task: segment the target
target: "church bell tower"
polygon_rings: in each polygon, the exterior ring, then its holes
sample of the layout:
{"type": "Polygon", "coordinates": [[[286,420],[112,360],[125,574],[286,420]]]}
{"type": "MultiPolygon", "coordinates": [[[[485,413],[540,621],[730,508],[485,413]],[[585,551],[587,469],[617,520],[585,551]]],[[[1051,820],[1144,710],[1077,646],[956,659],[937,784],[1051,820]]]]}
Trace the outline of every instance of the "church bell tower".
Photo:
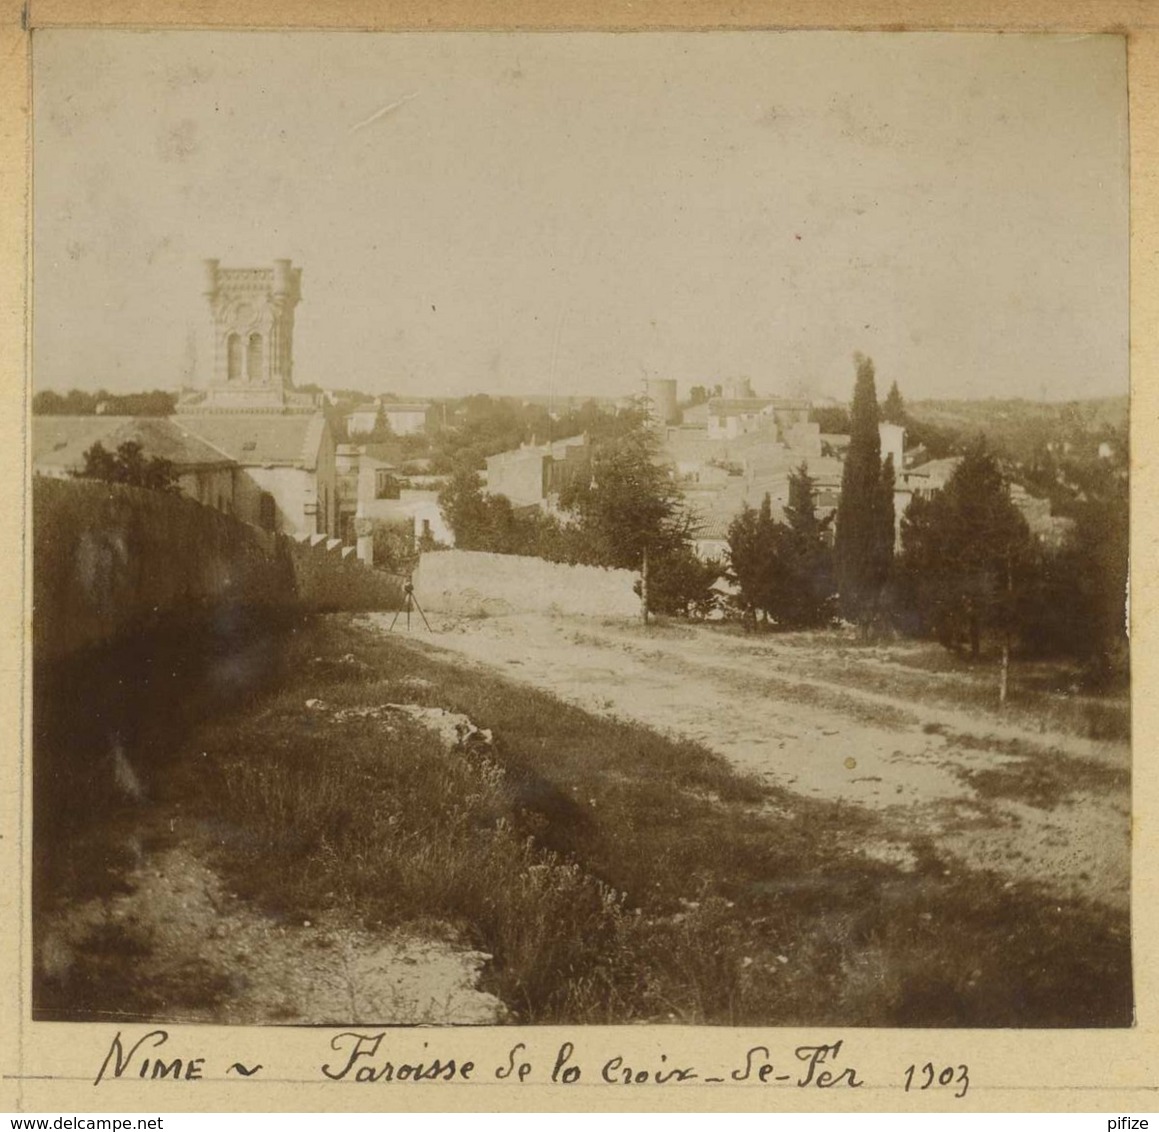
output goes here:
{"type": "Polygon", "coordinates": [[[222,268],[217,259],[204,260],[203,292],[210,306],[214,333],[213,371],[207,389],[207,403],[219,409],[280,409],[293,399],[293,345],[294,311],[300,299],[301,268],[294,268],[289,258],[274,260],[272,268],[222,268]]]}

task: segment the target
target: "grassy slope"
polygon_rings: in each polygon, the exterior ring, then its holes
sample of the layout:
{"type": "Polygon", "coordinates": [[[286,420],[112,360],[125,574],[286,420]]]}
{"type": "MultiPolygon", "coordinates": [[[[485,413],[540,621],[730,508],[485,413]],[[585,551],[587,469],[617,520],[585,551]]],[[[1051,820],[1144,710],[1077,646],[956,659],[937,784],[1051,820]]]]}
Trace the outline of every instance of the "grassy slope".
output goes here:
{"type": "Polygon", "coordinates": [[[692,743],[673,741],[638,726],[595,717],[540,694],[332,618],[315,623],[299,636],[283,687],[242,716],[197,731],[161,779],[162,803],[198,821],[228,883],[276,914],[305,918],[329,908],[372,926],[439,921],[494,956],[489,979],[519,1020],[539,1022],[621,1022],[639,1019],[748,1024],[1043,1026],[1129,1024],[1131,996],[1128,927],[1104,909],[1057,902],[1027,889],[1005,889],[990,876],[951,871],[930,846],[920,846],[922,866],[908,874],[838,847],[867,815],[779,792],[736,774],[724,760],[692,743]],[[341,721],[304,705],[313,696],[339,707],[411,701],[463,712],[496,735],[493,750],[448,756],[424,730],[372,720],[341,721]]]}

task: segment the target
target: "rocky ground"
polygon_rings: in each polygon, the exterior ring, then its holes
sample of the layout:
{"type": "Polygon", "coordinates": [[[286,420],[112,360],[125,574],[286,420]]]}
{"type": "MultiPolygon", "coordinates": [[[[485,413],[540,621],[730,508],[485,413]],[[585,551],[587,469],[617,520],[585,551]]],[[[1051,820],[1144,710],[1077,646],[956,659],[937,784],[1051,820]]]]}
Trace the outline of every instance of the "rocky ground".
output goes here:
{"type": "Polygon", "coordinates": [[[123,892],[110,898],[94,898],[53,918],[41,949],[42,972],[67,988],[78,949],[90,952],[102,938],[132,964],[135,984],[150,986],[167,1000],[147,1004],[173,1022],[214,1022],[220,1024],[370,1024],[493,1023],[503,1018],[503,1007],[495,997],[476,988],[479,970],[489,957],[436,938],[405,932],[372,934],[332,918],[289,923],[269,917],[225,889],[216,873],[185,843],[156,853],[142,853],[138,865],[124,874],[123,892]],[[191,992],[183,1002],[182,987],[191,992]]]}

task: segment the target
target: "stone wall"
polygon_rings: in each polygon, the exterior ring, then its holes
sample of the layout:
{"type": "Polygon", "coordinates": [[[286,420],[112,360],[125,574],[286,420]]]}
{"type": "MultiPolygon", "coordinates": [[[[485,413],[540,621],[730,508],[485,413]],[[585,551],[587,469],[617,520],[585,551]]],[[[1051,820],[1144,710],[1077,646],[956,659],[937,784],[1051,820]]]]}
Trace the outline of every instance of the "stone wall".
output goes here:
{"type": "Polygon", "coordinates": [[[638,577],[632,571],[554,563],[538,558],[458,550],[444,550],[423,554],[413,578],[416,595],[424,610],[472,616],[527,612],[556,613],[611,618],[632,618],[640,615],[640,599],[633,590],[638,577]]]}
{"type": "Polygon", "coordinates": [[[290,608],[297,599],[289,555],[279,551],[279,540],[183,496],[99,482],[35,477],[32,486],[33,520],[33,636],[36,661],[52,660],[148,627],[172,616],[227,602],[249,607],[290,608]]]}
{"type": "Polygon", "coordinates": [[[402,579],[395,575],[368,567],[353,555],[343,557],[339,548],[327,549],[325,543],[314,545],[287,540],[299,603],[304,609],[315,612],[396,610],[401,607],[403,596],[402,579]]]}
{"type": "Polygon", "coordinates": [[[227,606],[281,613],[335,610],[378,610],[398,608],[402,597],[399,580],[320,546],[302,545],[217,512],[183,496],[93,481],[34,477],[32,486],[33,524],[33,643],[36,662],[51,661],[170,622],[227,606]]]}

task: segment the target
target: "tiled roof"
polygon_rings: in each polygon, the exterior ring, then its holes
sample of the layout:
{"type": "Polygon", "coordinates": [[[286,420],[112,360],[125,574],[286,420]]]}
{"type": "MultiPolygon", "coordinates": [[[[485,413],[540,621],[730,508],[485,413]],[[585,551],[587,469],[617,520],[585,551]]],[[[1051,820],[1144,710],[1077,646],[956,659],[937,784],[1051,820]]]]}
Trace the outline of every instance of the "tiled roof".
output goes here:
{"type": "MultiPolygon", "coordinates": [[[[147,455],[156,455],[169,460],[176,466],[215,465],[225,465],[233,462],[230,456],[219,448],[194,435],[170,418],[137,418],[128,438],[139,439],[147,455]]],[[[119,444],[122,438],[119,430],[113,437],[119,444]]]]}
{"type": "Polygon", "coordinates": [[[710,540],[719,541],[727,541],[729,528],[735,515],[728,517],[717,514],[705,516],[697,516],[693,518],[691,530],[693,540],[701,541],[710,540]]]}
{"type": "Polygon", "coordinates": [[[909,474],[938,477],[951,475],[963,458],[956,456],[932,460],[925,463],[904,469],[905,473],[909,474]]]}
{"type": "Polygon", "coordinates": [[[557,459],[566,458],[569,449],[582,447],[588,445],[588,437],[583,434],[542,444],[524,445],[516,449],[509,450],[487,457],[488,464],[500,465],[521,460],[532,460],[550,455],[557,459]]]}
{"type": "Polygon", "coordinates": [[[229,455],[194,435],[170,418],[98,416],[36,416],[31,424],[33,467],[78,468],[83,466],[85,453],[97,442],[112,453],[124,442],[140,443],[144,456],[168,459],[177,469],[210,466],[224,466],[233,462],[229,455]]]}
{"type": "Polygon", "coordinates": [[[43,467],[78,468],[83,465],[83,453],[99,441],[108,449],[107,439],[126,418],[95,416],[33,416],[30,430],[33,468],[43,467]]]}
{"type": "Polygon", "coordinates": [[[773,398],[751,398],[739,399],[713,398],[708,403],[708,414],[716,416],[724,416],[757,413],[774,404],[773,398]]]}
{"type": "Polygon", "coordinates": [[[191,415],[171,418],[174,423],[194,434],[223,452],[243,466],[290,466],[312,470],[316,468],[318,453],[326,423],[323,414],[240,414],[191,415]]]}

